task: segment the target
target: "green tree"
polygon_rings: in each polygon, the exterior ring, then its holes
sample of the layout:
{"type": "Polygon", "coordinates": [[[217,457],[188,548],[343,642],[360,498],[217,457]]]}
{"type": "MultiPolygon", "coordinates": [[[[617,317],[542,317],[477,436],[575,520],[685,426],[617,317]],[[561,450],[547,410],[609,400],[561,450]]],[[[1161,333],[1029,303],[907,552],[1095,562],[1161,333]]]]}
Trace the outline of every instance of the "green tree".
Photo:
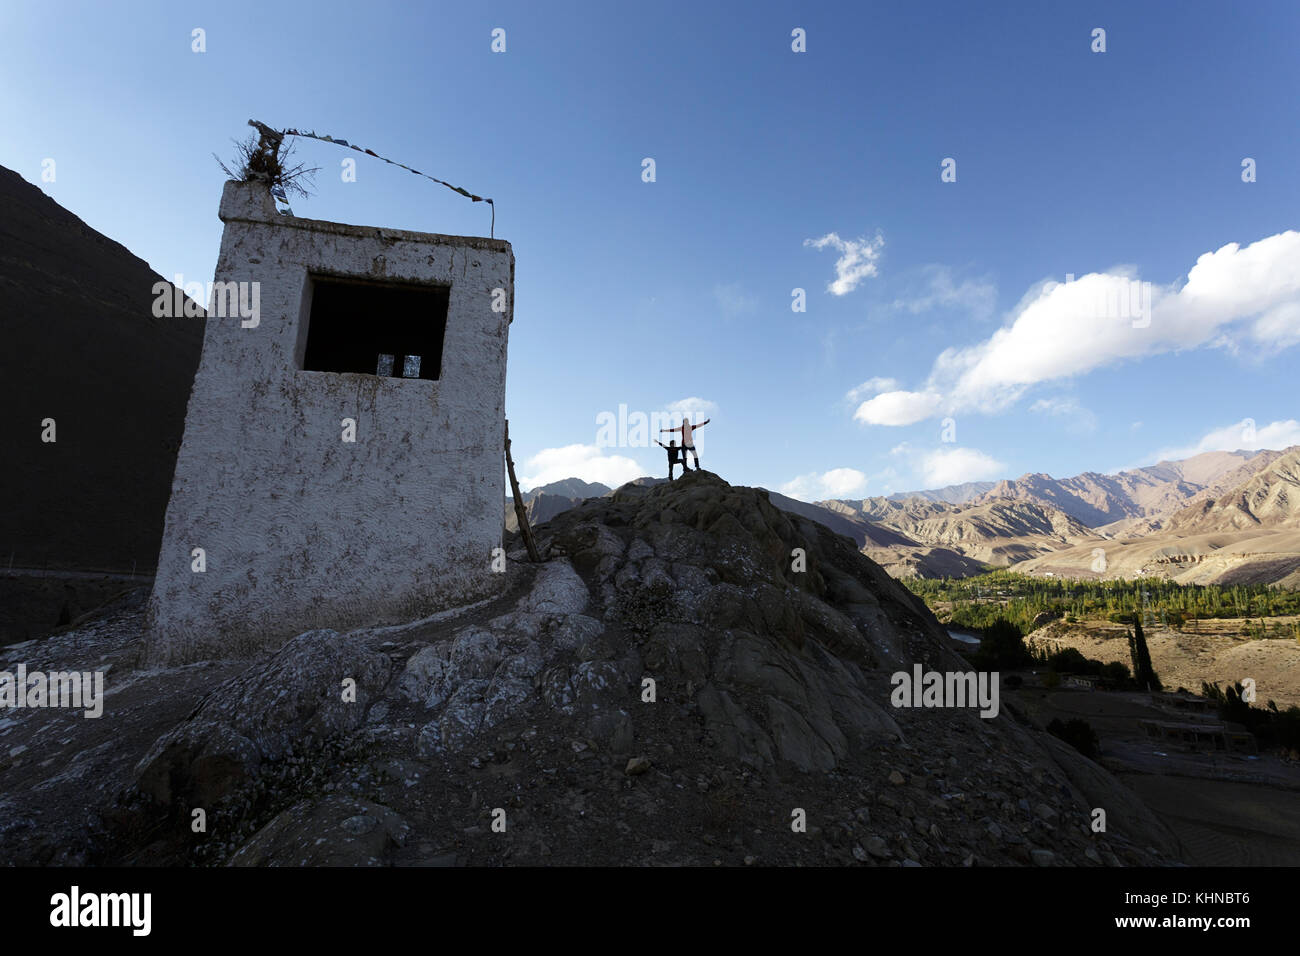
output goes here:
{"type": "Polygon", "coordinates": [[[983,630],[980,647],[975,656],[976,663],[982,667],[1011,669],[1028,666],[1033,663],[1033,658],[1023,641],[1023,634],[1019,626],[1003,618],[999,617],[983,630]]]}

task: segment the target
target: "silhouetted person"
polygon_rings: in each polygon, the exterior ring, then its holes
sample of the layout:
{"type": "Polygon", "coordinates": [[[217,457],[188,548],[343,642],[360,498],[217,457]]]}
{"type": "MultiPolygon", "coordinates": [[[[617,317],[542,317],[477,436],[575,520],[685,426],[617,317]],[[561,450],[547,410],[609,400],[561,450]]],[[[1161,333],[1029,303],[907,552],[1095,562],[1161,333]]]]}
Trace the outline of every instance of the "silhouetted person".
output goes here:
{"type": "Polygon", "coordinates": [[[681,432],[683,439],[681,452],[683,471],[691,470],[687,464],[686,457],[688,451],[695,461],[695,470],[700,470],[698,455],[695,448],[693,438],[693,431],[708,424],[710,419],[693,426],[690,423],[688,418],[684,417],[681,426],[668,429],[661,429],[659,433],[670,432],[681,432]]]}
{"type": "Polygon", "coordinates": [[[669,480],[673,481],[673,467],[680,463],[683,469],[684,474],[686,467],[683,451],[677,445],[676,440],[671,440],[670,445],[663,445],[663,443],[656,440],[655,444],[658,444],[666,450],[668,456],[669,480]]]}

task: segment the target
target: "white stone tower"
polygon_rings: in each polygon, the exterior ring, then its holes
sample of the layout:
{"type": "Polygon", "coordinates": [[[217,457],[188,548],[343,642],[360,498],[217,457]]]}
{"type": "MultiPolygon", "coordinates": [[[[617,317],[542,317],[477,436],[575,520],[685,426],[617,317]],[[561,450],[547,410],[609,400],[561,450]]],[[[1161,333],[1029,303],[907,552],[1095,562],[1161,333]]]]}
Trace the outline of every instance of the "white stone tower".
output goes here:
{"type": "Polygon", "coordinates": [[[303,219],[278,213],[265,184],[228,182],[219,209],[224,228],[200,365],[191,393],[147,618],[149,660],[159,663],[244,654],[316,627],[344,628],[413,618],[493,593],[492,551],[501,544],[503,500],[502,450],[508,329],[513,315],[514,254],[508,242],[492,239],[428,234],[303,219]]]}

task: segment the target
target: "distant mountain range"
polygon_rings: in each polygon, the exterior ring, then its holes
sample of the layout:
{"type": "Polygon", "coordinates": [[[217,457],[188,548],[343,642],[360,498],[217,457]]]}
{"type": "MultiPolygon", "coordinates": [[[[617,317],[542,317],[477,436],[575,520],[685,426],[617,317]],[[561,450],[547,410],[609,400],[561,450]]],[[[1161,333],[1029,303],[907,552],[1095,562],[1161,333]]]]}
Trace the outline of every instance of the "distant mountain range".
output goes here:
{"type": "Polygon", "coordinates": [[[1076,576],[1158,574],[1199,583],[1222,580],[1288,581],[1300,568],[1300,541],[1284,533],[1296,522],[1296,462],[1300,447],[1287,450],[1212,452],[1108,475],[1090,472],[1059,480],[1038,472],[995,483],[961,503],[948,503],[942,498],[969,493],[966,487],[851,501],[822,501],[817,506],[857,516],[905,535],[912,545],[872,546],[864,542],[862,550],[896,576],[952,576],[955,555],[985,565],[1076,576]],[[1205,540],[1185,540],[1204,535],[1218,536],[1205,540]]]}
{"type": "MultiPolygon", "coordinates": [[[[1188,583],[1261,582],[1300,586],[1300,445],[1284,450],[1212,452],[1108,475],[1092,472],[1058,480],[1040,472],[998,482],[974,482],[939,489],[854,500],[798,501],[769,490],[769,499],[783,510],[809,517],[854,540],[858,548],[897,577],[967,576],[995,567],[1011,567],[1031,573],[1091,577],[1159,575],[1188,583]]],[[[608,486],[568,479],[532,490],[526,498],[531,522],[540,523],[590,497],[612,494],[608,486]]],[[[513,529],[513,507],[507,508],[507,527],[513,529]]],[[[643,478],[636,483],[657,483],[665,479],[643,478]]]]}
{"type": "MultiPolygon", "coordinates": [[[[1281,451],[1260,452],[1240,468],[1234,469],[1189,497],[1183,506],[1140,522],[1095,529],[1109,538],[1100,544],[1105,553],[1104,576],[1160,575],[1184,583],[1273,583],[1292,588],[1300,587],[1300,445],[1281,451]]],[[[1021,569],[1030,572],[1076,576],[1089,573],[1097,561],[1091,548],[1072,547],[1028,561],[1021,569]]]]}
{"type": "Polygon", "coordinates": [[[1262,528],[1300,528],[1300,445],[1284,453],[1266,452],[1251,460],[1251,464],[1262,461],[1261,467],[1250,474],[1233,473],[1233,483],[1225,489],[1220,482],[1195,497],[1184,507],[1170,516],[1164,525],[1168,531],[1189,534],[1231,530],[1256,530],[1262,528]]]}
{"type": "Polygon", "coordinates": [[[1182,461],[1163,461],[1154,465],[1110,475],[1088,472],[1070,478],[1054,479],[1045,474],[1027,474],[1018,479],[999,482],[974,500],[978,502],[1005,499],[1034,502],[1059,509],[1090,527],[1097,527],[1116,521],[1165,515],[1186,505],[1193,496],[1216,486],[1215,482],[1227,475],[1238,473],[1253,462],[1257,470],[1259,456],[1278,453],[1241,451],[1216,452],[1197,455],[1182,461]]]}
{"type": "Polygon", "coordinates": [[[911,498],[955,504],[963,504],[993,488],[998,483],[991,481],[974,481],[935,489],[897,493],[886,496],[889,501],[903,501],[911,498]]]}

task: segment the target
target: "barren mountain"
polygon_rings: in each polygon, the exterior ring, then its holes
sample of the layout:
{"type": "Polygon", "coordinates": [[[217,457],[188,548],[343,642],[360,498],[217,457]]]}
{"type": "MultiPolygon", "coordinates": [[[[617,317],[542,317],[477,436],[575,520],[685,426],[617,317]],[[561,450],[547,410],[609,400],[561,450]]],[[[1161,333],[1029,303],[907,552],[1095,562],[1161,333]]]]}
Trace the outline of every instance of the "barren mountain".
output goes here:
{"type": "Polygon", "coordinates": [[[989,571],[989,564],[983,561],[949,548],[923,545],[908,546],[902,545],[884,548],[865,547],[861,552],[877,563],[895,578],[912,578],[969,577],[989,571]]]}
{"type": "Polygon", "coordinates": [[[1164,527],[1171,533],[1192,534],[1243,530],[1300,528],[1300,446],[1293,446],[1270,460],[1260,469],[1240,483],[1216,497],[1199,500],[1170,516],[1164,527]]]}
{"type": "Polygon", "coordinates": [[[929,501],[963,504],[990,490],[997,483],[990,481],[974,481],[940,488],[891,494],[886,498],[899,501],[911,498],[918,498],[929,501]]]}
{"type": "Polygon", "coordinates": [[[1217,498],[1250,480],[1256,473],[1269,465],[1286,452],[1276,450],[1261,450],[1238,467],[1216,478],[1179,507],[1151,518],[1134,519],[1097,529],[1101,533],[1116,537],[1155,533],[1163,530],[1171,517],[1179,511],[1217,498]]]}
{"type": "Polygon", "coordinates": [[[527,499],[543,494],[565,497],[581,500],[592,497],[598,497],[610,493],[613,489],[599,482],[587,482],[577,478],[567,478],[541,486],[532,489],[522,496],[527,499]]]}
{"type": "Polygon", "coordinates": [[[846,508],[832,507],[839,502],[806,503],[769,491],[768,495],[773,504],[785,511],[818,521],[837,533],[851,538],[860,549],[899,547],[913,548],[918,543],[895,529],[873,521],[846,508]]]}
{"type": "Polygon", "coordinates": [[[954,506],[920,496],[818,502],[825,509],[898,531],[913,544],[863,549],[867,554],[898,576],[978,573],[983,564],[1079,576],[1161,573],[1184,581],[1241,581],[1293,582],[1300,567],[1297,537],[1279,533],[1296,527],[1296,449],[1287,452],[1261,451],[1212,452],[1111,475],[1088,473],[1060,480],[1040,473],[998,483],[966,505],[954,506]],[[1106,552],[1106,571],[1095,571],[1098,547],[1106,552]],[[964,572],[958,557],[970,561],[973,569],[964,572]]]}
{"type": "Polygon", "coordinates": [[[1182,461],[1163,461],[1154,465],[1110,475],[1088,472],[1069,478],[1055,479],[1045,473],[1027,474],[1018,479],[1002,481],[976,499],[977,504],[998,499],[1027,500],[1059,509],[1089,527],[1094,528],[1125,519],[1154,517],[1175,511],[1224,475],[1241,467],[1257,456],[1258,452],[1236,451],[1232,452],[1207,452],[1182,461]]]}
{"type": "Polygon", "coordinates": [[[902,540],[864,545],[864,552],[898,576],[960,576],[984,571],[987,565],[1002,566],[1097,538],[1088,528],[1062,511],[1027,501],[996,500],[959,506],[916,498],[896,500],[877,496],[859,501],[821,501],[821,507],[898,532],[902,540]]]}
{"type": "Polygon", "coordinates": [[[927,544],[948,546],[966,555],[992,564],[1003,565],[1040,553],[1095,538],[1085,526],[1062,511],[1033,503],[993,500],[922,519],[906,526],[911,536],[927,544]]]}
{"type": "Polygon", "coordinates": [[[1088,544],[1025,562],[1018,570],[1080,576],[1121,576],[1158,575],[1184,583],[1275,583],[1290,587],[1300,586],[1300,445],[1281,452],[1263,452],[1219,479],[1245,478],[1238,485],[1216,497],[1200,494],[1195,502],[1156,524],[1129,526],[1104,545],[1105,566],[1102,572],[1095,571],[1096,555],[1088,544]]]}

